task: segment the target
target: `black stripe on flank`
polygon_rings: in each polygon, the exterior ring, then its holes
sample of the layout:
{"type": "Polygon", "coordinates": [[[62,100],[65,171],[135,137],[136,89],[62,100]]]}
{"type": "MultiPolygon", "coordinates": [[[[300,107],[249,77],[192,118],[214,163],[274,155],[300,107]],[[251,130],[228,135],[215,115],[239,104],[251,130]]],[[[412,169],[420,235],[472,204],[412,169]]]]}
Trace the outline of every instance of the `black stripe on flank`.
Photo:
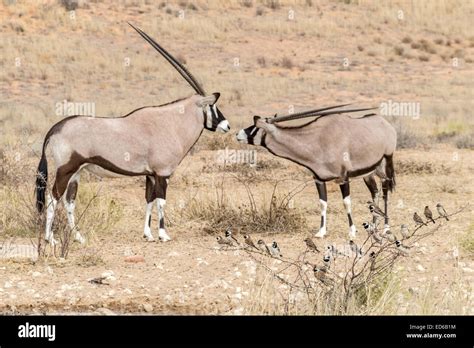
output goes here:
{"type": "Polygon", "coordinates": [[[369,167],[360,169],[350,172],[348,172],[348,177],[357,177],[375,170],[380,164],[383,159],[383,156],[380,160],[373,165],[369,167]]]}

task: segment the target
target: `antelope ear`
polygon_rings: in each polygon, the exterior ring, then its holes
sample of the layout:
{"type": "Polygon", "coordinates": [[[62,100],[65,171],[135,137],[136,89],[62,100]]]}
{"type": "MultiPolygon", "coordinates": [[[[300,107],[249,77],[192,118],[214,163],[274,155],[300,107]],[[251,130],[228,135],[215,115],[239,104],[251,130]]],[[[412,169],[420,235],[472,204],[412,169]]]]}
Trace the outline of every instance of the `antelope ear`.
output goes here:
{"type": "Polygon", "coordinates": [[[264,130],[269,133],[273,133],[276,129],[275,125],[266,122],[266,119],[262,119],[261,117],[257,116],[255,116],[254,119],[255,125],[256,127],[264,130]]]}
{"type": "Polygon", "coordinates": [[[211,94],[213,95],[203,97],[196,102],[196,105],[200,107],[204,107],[208,105],[212,105],[216,102],[220,95],[219,93],[218,93],[211,94]]]}
{"type": "Polygon", "coordinates": [[[254,124],[255,126],[257,122],[260,118],[261,120],[261,117],[256,115],[253,117],[254,124]]]}

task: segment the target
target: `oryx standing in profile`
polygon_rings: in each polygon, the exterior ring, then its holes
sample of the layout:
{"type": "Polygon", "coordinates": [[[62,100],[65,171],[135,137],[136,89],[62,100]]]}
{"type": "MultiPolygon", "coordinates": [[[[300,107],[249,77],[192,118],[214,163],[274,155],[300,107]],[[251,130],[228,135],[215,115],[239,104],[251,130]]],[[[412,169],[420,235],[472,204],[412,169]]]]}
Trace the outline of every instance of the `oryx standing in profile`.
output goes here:
{"type": "Polygon", "coordinates": [[[157,202],[159,222],[159,240],[166,241],[170,239],[165,229],[164,220],[164,210],[168,180],[188,152],[197,141],[204,130],[228,132],[230,128],[228,122],[216,106],[220,93],[208,95],[189,71],[164,49],[144,32],[130,24],[133,28],[165,58],[188,82],[198,94],[163,105],[139,108],[122,117],[107,118],[84,116],[72,116],[59,121],[46,133],[36,181],[37,209],[41,213],[45,206],[45,193],[48,175],[46,155],[46,147],[51,150],[55,163],[56,176],[52,191],[52,197],[48,196],[45,240],[55,244],[51,228],[57,203],[62,198],[66,209],[69,226],[74,232],[74,240],[84,241],[75,224],[74,217],[75,200],[81,170],[85,169],[102,177],[131,176],[146,176],[146,209],[144,235],[149,242],[154,240],[150,229],[153,203],[157,202]]]}
{"type": "Polygon", "coordinates": [[[385,212],[385,228],[388,228],[388,191],[392,191],[395,185],[395,176],[393,164],[393,154],[395,150],[397,137],[395,129],[382,117],[375,114],[369,114],[359,118],[354,118],[343,114],[371,109],[334,110],[346,104],[289,115],[263,119],[258,116],[254,116],[254,125],[241,130],[237,134],[237,140],[240,142],[264,147],[276,156],[288,159],[309,169],[313,174],[318,192],[321,208],[321,222],[319,232],[315,235],[322,238],[326,233],[326,222],[327,200],[326,182],[334,180],[339,183],[349,222],[349,233],[351,238],[355,236],[356,230],[352,217],[349,182],[351,178],[362,176],[371,193],[373,202],[377,198],[378,192],[374,174],[381,178],[385,212]],[[280,126],[275,123],[314,116],[319,118],[298,126],[280,126]]]}

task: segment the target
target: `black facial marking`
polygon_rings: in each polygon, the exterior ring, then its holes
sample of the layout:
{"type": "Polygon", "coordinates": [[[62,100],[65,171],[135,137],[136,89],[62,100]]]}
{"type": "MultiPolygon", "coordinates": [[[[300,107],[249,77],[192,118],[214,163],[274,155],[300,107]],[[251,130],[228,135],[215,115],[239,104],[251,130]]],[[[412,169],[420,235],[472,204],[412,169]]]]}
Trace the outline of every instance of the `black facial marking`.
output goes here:
{"type": "Polygon", "coordinates": [[[250,127],[244,129],[244,131],[247,137],[247,140],[248,144],[254,145],[254,138],[257,132],[258,132],[258,128],[254,126],[250,126],[250,127]]]}

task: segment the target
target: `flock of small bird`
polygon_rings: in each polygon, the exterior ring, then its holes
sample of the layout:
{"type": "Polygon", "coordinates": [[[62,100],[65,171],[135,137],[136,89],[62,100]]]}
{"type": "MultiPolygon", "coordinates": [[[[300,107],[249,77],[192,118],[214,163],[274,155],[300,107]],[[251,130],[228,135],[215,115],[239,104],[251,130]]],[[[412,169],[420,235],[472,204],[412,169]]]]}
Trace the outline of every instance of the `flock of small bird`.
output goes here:
{"type": "MultiPolygon", "coordinates": [[[[244,241],[247,247],[253,248],[274,257],[283,257],[277,242],[273,241],[269,246],[261,239],[257,241],[257,244],[255,244],[249,235],[244,235],[244,241]]],[[[240,246],[241,244],[234,236],[230,228],[227,228],[225,232],[224,236],[220,236],[216,237],[218,244],[226,246],[240,246]]]]}
{"type": "MultiPolygon", "coordinates": [[[[377,232],[377,220],[381,218],[386,218],[384,212],[373,202],[368,202],[370,212],[374,218],[372,222],[365,222],[362,224],[364,228],[369,235],[377,244],[382,244],[385,239],[394,244],[399,253],[404,256],[408,256],[410,247],[403,245],[400,239],[387,228],[382,232],[377,232]]],[[[333,260],[339,256],[350,257],[346,252],[338,250],[334,245],[328,245],[323,257],[324,264],[320,266],[316,265],[313,268],[314,275],[322,284],[329,286],[335,282],[328,276],[328,271],[333,260]]],[[[249,235],[244,235],[245,248],[250,248],[277,258],[283,257],[277,242],[273,241],[270,245],[267,245],[264,240],[260,239],[255,244],[249,235]]],[[[227,228],[224,235],[216,237],[218,244],[226,246],[241,246],[241,244],[234,236],[230,228],[227,228]]],[[[436,223],[429,206],[425,206],[424,213],[427,223],[415,212],[413,218],[417,227],[422,226],[428,226],[427,222],[431,222],[436,223]]],[[[361,248],[351,239],[348,246],[352,254],[360,259],[364,254],[361,248]]],[[[321,251],[312,239],[308,237],[304,241],[309,251],[317,253],[321,253],[321,251]]],[[[405,224],[400,225],[400,232],[403,241],[411,236],[408,226],[405,224]]],[[[442,205],[439,202],[436,207],[440,218],[444,218],[449,221],[448,215],[442,205]]],[[[368,256],[374,261],[376,257],[376,254],[373,250],[368,256]]]]}

